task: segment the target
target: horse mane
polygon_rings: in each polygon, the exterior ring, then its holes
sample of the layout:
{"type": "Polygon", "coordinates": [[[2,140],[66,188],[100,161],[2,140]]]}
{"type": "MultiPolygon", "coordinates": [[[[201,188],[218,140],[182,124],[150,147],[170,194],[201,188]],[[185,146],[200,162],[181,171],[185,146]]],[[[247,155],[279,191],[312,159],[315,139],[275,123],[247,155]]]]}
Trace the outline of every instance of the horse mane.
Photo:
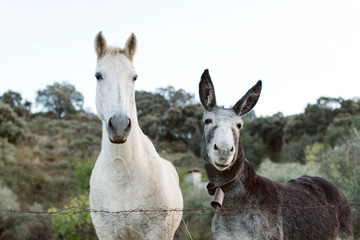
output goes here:
{"type": "Polygon", "coordinates": [[[124,49],[118,47],[108,46],[105,50],[104,54],[103,54],[97,59],[100,59],[107,55],[111,55],[116,56],[116,55],[125,54],[126,56],[124,49]]]}

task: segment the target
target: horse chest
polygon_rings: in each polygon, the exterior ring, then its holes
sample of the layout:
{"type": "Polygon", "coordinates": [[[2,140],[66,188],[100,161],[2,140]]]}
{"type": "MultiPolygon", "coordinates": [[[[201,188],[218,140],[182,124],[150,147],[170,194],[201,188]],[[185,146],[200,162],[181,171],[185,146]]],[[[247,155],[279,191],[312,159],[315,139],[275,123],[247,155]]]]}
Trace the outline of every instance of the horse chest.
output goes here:
{"type": "Polygon", "coordinates": [[[113,163],[106,166],[100,165],[95,166],[93,172],[91,179],[91,196],[93,199],[93,203],[97,208],[111,211],[130,210],[137,209],[141,207],[152,206],[155,204],[161,205],[163,201],[161,194],[155,194],[159,189],[158,183],[154,182],[150,176],[143,174],[139,168],[138,171],[133,171],[122,161],[115,160],[113,163]]]}

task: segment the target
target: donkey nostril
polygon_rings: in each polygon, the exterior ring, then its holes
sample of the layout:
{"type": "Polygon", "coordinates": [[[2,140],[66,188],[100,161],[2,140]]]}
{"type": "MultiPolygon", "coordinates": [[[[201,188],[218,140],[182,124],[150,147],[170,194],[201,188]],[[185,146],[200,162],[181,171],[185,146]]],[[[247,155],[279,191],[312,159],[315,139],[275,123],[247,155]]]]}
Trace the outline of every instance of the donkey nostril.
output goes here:
{"type": "Polygon", "coordinates": [[[215,143],[214,148],[216,150],[218,150],[218,148],[215,143]]]}
{"type": "Polygon", "coordinates": [[[230,152],[233,152],[234,151],[234,147],[232,146],[230,150],[230,152]]]}

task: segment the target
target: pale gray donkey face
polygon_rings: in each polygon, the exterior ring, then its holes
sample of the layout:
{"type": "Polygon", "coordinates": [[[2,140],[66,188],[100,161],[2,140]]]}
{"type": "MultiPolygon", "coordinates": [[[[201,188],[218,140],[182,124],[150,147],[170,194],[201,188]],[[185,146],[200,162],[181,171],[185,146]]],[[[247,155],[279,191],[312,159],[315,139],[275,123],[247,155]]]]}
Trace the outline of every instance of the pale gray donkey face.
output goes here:
{"type": "Polygon", "coordinates": [[[205,110],[202,121],[203,132],[201,146],[202,157],[217,169],[222,171],[230,167],[237,157],[238,151],[238,147],[240,143],[240,131],[243,126],[243,121],[241,117],[250,111],[255,105],[260,95],[262,83],[259,81],[231,108],[226,109],[217,106],[214,87],[207,69],[202,75],[199,87],[199,93],[201,102],[205,110]]]}

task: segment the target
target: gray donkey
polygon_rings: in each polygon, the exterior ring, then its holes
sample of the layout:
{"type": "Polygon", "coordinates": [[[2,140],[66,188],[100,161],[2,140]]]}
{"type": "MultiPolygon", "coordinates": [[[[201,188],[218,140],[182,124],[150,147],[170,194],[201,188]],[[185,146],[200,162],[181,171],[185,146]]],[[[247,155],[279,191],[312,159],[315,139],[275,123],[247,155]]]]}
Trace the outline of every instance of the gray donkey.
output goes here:
{"type": "Polygon", "coordinates": [[[215,96],[214,87],[210,78],[208,70],[204,70],[199,87],[200,98],[205,111],[202,121],[202,132],[201,151],[202,157],[205,161],[205,169],[209,179],[208,190],[210,195],[215,195],[212,205],[217,208],[212,223],[212,230],[214,239],[277,239],[306,240],[353,239],[352,219],[349,205],[343,194],[330,182],[320,177],[303,176],[284,184],[273,181],[258,175],[246,160],[241,140],[240,133],[243,126],[242,116],[249,112],[256,104],[262,88],[262,82],[258,81],[233,107],[228,109],[217,106],[215,96]]]}

